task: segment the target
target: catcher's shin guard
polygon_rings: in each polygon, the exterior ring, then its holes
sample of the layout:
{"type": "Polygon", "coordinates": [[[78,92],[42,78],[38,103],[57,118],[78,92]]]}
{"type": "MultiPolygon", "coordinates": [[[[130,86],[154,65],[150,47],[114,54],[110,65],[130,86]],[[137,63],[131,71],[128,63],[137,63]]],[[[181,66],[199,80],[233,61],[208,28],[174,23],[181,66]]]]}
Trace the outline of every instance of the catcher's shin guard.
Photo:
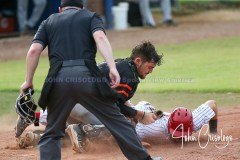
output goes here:
{"type": "Polygon", "coordinates": [[[24,131],[30,124],[31,123],[25,123],[27,122],[23,120],[25,119],[22,119],[19,115],[17,121],[15,128],[14,127],[15,131],[15,137],[17,138],[21,136],[24,131]]]}

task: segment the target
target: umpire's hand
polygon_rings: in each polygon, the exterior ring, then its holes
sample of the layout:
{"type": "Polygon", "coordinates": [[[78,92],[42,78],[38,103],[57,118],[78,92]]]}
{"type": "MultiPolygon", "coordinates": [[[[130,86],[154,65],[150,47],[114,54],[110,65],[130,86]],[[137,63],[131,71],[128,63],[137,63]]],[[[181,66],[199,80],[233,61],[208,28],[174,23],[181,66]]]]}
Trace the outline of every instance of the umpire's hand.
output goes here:
{"type": "Polygon", "coordinates": [[[20,89],[21,94],[23,94],[28,88],[32,88],[33,90],[33,84],[30,82],[25,81],[21,86],[20,89]]]}
{"type": "Polygon", "coordinates": [[[111,84],[110,82],[112,88],[118,87],[117,86],[120,82],[120,77],[118,72],[116,68],[112,68],[114,69],[110,69],[110,71],[109,76],[111,80],[111,84]]]}

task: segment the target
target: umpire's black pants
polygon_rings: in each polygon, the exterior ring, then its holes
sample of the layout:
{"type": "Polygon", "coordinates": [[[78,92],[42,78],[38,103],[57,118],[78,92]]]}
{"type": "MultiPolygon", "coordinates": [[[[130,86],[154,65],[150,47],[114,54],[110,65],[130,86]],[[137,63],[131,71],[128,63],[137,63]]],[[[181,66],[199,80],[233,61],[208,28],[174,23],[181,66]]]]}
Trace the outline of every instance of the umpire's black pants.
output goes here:
{"type": "Polygon", "coordinates": [[[115,138],[120,148],[125,156],[130,160],[144,160],[150,158],[149,154],[146,151],[143,147],[139,138],[138,137],[134,128],[120,112],[119,108],[113,102],[106,99],[101,98],[96,87],[92,81],[93,80],[87,67],[83,66],[76,66],[72,67],[63,67],[59,72],[50,94],[49,101],[47,123],[48,121],[44,135],[41,138],[39,143],[40,155],[41,160],[61,160],[61,149],[60,138],[64,137],[65,131],[66,121],[72,109],[77,102],[81,104],[98,118],[109,130],[115,138]]]}

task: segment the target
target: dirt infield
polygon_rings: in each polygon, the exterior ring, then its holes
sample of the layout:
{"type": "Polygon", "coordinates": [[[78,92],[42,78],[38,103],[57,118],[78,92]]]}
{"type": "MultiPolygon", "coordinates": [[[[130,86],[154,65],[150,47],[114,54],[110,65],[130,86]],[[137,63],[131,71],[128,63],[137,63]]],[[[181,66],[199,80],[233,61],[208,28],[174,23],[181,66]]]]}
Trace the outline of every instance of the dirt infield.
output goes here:
{"type": "MultiPolygon", "coordinates": [[[[107,32],[114,50],[117,49],[122,49],[131,48],[142,40],[150,40],[159,45],[182,43],[184,42],[204,39],[236,36],[240,36],[240,11],[213,11],[185,17],[178,17],[177,20],[180,24],[176,27],[165,27],[160,25],[156,28],[152,29],[148,28],[131,28],[126,31],[121,32],[117,31],[109,31],[107,32]]],[[[222,142],[209,142],[205,149],[201,149],[198,142],[190,142],[183,145],[183,149],[181,149],[181,144],[176,144],[165,140],[155,139],[154,143],[150,140],[152,146],[148,149],[151,155],[162,155],[165,159],[184,160],[188,159],[223,160],[235,160],[240,159],[240,127],[239,123],[240,111],[240,106],[231,106],[227,107],[220,107],[219,112],[219,135],[222,128],[222,134],[221,138],[222,142]],[[223,142],[225,136],[232,137],[232,141],[227,145],[227,142],[223,142]],[[216,147],[223,147],[226,146],[223,150],[216,147]]],[[[14,126],[14,117],[7,117],[7,121],[4,117],[0,119],[1,128],[0,133],[0,160],[25,160],[40,159],[37,148],[19,149],[16,145],[13,128],[14,126]]],[[[100,144],[96,144],[94,148],[89,152],[82,154],[73,153],[70,144],[66,143],[63,148],[62,153],[63,160],[121,160],[125,159],[118,147],[111,141],[107,141],[100,144]]],[[[4,61],[14,59],[25,58],[26,53],[31,42],[32,36],[23,36],[23,37],[0,39],[0,61],[4,61]]],[[[208,139],[202,135],[201,142],[202,146],[206,145],[208,139]]],[[[30,131],[33,128],[29,128],[30,131]]]]}
{"type": "MultiPolygon", "coordinates": [[[[182,144],[178,144],[168,141],[155,138],[154,141],[150,140],[149,141],[152,146],[147,150],[153,155],[161,155],[167,159],[180,160],[192,159],[219,160],[235,160],[240,159],[240,125],[238,125],[239,121],[240,113],[240,107],[221,107],[219,110],[219,125],[218,129],[220,138],[220,140],[216,142],[207,138],[202,134],[205,132],[201,132],[202,137],[199,145],[198,141],[189,140],[189,142],[183,144],[183,148],[181,150],[182,144]],[[228,143],[226,137],[229,137],[229,144],[228,143]],[[221,134],[221,129],[222,131],[222,137],[221,134]],[[205,144],[207,146],[204,148],[205,144]],[[232,139],[230,139],[231,135],[232,139]]],[[[67,160],[125,160],[121,152],[113,141],[104,141],[95,145],[89,152],[81,154],[75,153],[72,151],[69,142],[65,142],[65,144],[62,150],[62,159],[67,160]]],[[[14,138],[13,125],[8,126],[10,127],[5,127],[4,131],[0,131],[0,160],[27,160],[38,159],[38,151],[36,148],[20,149],[16,146],[16,143],[14,138]]],[[[196,137],[198,137],[199,132],[193,135],[196,137]]],[[[27,130],[31,130],[31,128],[27,130]]]]}

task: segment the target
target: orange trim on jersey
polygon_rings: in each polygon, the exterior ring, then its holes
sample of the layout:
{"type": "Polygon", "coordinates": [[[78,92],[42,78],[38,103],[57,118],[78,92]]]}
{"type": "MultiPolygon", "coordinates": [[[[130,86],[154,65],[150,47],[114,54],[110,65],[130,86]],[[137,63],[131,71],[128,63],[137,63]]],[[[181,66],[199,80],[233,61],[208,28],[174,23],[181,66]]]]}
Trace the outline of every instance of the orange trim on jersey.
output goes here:
{"type": "Polygon", "coordinates": [[[124,94],[127,98],[129,95],[129,94],[123,90],[119,91],[116,92],[122,94],[124,94]]]}
{"type": "Polygon", "coordinates": [[[122,87],[126,88],[130,91],[133,89],[127,84],[118,84],[117,88],[118,87],[122,87]]]}

